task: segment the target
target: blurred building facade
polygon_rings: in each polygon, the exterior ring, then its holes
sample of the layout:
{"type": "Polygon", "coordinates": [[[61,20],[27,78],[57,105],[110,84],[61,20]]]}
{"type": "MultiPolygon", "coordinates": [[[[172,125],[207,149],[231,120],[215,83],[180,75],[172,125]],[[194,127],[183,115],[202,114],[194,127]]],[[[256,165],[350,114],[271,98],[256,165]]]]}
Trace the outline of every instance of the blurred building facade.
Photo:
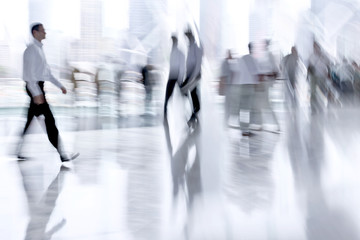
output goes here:
{"type": "Polygon", "coordinates": [[[80,39],[75,40],[71,43],[69,61],[88,61],[93,62],[99,60],[100,48],[100,44],[102,37],[102,13],[103,15],[102,6],[102,0],[81,0],[80,5],[80,39]]]}
{"type": "MultiPolygon", "coordinates": [[[[132,0],[115,4],[110,0],[14,0],[12,5],[1,1],[0,52],[0,72],[3,76],[6,72],[13,77],[21,77],[22,61],[22,53],[30,39],[29,23],[36,22],[43,22],[48,33],[46,43],[44,47],[48,61],[54,70],[55,75],[59,76],[62,68],[68,62],[115,62],[125,63],[135,61],[146,56],[140,63],[166,63],[171,34],[174,30],[181,34],[188,23],[199,30],[200,37],[205,50],[205,56],[209,59],[216,61],[224,56],[226,49],[234,49],[240,56],[248,52],[247,45],[248,41],[257,41],[263,39],[272,39],[279,49],[286,54],[294,43],[299,45],[299,51],[304,53],[306,48],[311,52],[311,42],[314,37],[321,40],[323,44],[333,56],[341,54],[353,59],[360,60],[360,47],[357,40],[360,33],[360,14],[358,0],[307,0],[303,1],[271,0],[198,0],[194,1],[152,0],[132,0]],[[128,24],[118,22],[118,25],[129,27],[113,34],[105,34],[105,18],[110,8],[105,6],[113,6],[113,8],[126,8],[128,24]],[[77,27],[78,34],[66,34],[66,27],[62,27],[64,20],[77,27]],[[65,9],[73,9],[75,15],[68,16],[61,12],[65,9]],[[131,51],[139,53],[136,57],[131,56],[131,51]],[[14,10],[18,12],[17,17],[10,14],[14,10]]],[[[113,21],[123,21],[119,18],[113,21]]],[[[111,26],[117,26],[116,22],[111,26]]]]}

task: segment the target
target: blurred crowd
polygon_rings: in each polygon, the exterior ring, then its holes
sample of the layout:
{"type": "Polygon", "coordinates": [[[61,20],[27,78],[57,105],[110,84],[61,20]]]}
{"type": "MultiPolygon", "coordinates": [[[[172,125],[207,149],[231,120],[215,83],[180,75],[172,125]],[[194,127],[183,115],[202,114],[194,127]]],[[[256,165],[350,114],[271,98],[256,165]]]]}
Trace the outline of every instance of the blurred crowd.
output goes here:
{"type": "Polygon", "coordinates": [[[293,46],[290,53],[284,56],[277,56],[270,50],[271,40],[264,40],[249,43],[249,55],[239,56],[233,50],[229,49],[226,56],[221,65],[218,93],[225,96],[225,122],[231,127],[240,127],[243,131],[243,135],[247,136],[251,134],[250,129],[257,130],[266,130],[277,133],[281,131],[276,115],[273,110],[269,93],[276,82],[283,86],[283,95],[288,111],[292,112],[301,106],[309,106],[309,111],[313,114],[326,111],[329,107],[337,107],[353,105],[360,99],[360,88],[359,67],[355,60],[344,57],[336,58],[327,53],[318,41],[314,40],[312,52],[308,59],[303,59],[298,52],[297,47],[293,46]],[[306,87],[306,91],[300,91],[299,86],[306,87]],[[266,113],[270,114],[267,118],[263,118],[266,113]],[[269,122],[271,126],[266,126],[269,122]]]}

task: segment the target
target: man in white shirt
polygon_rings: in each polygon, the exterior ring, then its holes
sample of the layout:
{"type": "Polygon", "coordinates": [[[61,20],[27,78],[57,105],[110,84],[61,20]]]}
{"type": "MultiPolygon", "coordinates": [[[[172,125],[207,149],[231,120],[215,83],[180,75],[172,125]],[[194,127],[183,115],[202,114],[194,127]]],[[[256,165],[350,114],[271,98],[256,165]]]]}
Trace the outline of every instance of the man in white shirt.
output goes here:
{"type": "MultiPolygon", "coordinates": [[[[42,23],[36,23],[31,26],[31,31],[33,38],[33,42],[26,49],[23,56],[23,79],[26,83],[26,89],[27,93],[31,99],[26,122],[22,137],[25,135],[34,116],[44,115],[47,134],[50,142],[57,150],[59,152],[61,161],[64,162],[69,161],[75,158],[79,155],[78,153],[68,157],[61,148],[60,145],[59,133],[55,123],[55,120],[45,97],[44,86],[44,81],[49,81],[61,89],[62,93],[66,95],[67,91],[66,88],[53,76],[47,63],[42,46],[41,41],[46,38],[46,33],[42,23]]],[[[18,158],[25,159],[21,154],[22,143],[20,143],[18,151],[18,158]]]]}
{"type": "Polygon", "coordinates": [[[176,36],[172,36],[173,45],[172,48],[170,56],[170,63],[169,72],[168,83],[167,83],[165,99],[164,106],[164,116],[166,119],[167,115],[167,105],[169,100],[172,95],[176,82],[180,86],[184,78],[185,72],[185,57],[183,53],[179,50],[178,45],[178,40],[176,36]]]}
{"type": "Polygon", "coordinates": [[[253,51],[253,47],[251,43],[248,45],[250,54],[246,55],[239,59],[230,60],[230,69],[233,75],[232,79],[231,94],[230,93],[231,99],[230,103],[231,107],[230,126],[231,124],[237,125],[240,121],[240,127],[243,136],[250,136],[249,125],[253,114],[254,106],[255,87],[259,82],[260,78],[258,65],[252,55],[253,51]],[[235,122],[231,121],[233,118],[235,122]]]}

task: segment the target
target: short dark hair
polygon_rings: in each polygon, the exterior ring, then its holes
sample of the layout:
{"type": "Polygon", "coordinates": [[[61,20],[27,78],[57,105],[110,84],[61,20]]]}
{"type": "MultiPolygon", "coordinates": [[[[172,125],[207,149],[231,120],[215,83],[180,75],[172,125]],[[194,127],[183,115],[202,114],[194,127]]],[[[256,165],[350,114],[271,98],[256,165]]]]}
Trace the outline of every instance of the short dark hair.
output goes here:
{"type": "Polygon", "coordinates": [[[33,36],[33,32],[34,30],[39,31],[39,27],[42,26],[42,23],[33,23],[31,26],[31,33],[33,36]]]}
{"type": "Polygon", "coordinates": [[[189,28],[187,29],[186,30],[184,33],[189,39],[189,35],[190,36],[194,37],[194,35],[191,29],[192,28],[189,28]]]}

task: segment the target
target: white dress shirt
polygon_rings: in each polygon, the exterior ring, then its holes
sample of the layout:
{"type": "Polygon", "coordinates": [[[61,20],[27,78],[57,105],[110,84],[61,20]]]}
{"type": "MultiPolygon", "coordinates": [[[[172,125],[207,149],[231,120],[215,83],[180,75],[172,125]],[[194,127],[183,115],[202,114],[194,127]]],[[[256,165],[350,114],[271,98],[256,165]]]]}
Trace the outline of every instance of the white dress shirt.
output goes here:
{"type": "Polygon", "coordinates": [[[35,39],[34,38],[34,42],[28,46],[24,52],[23,59],[23,79],[26,83],[27,87],[31,93],[33,97],[43,94],[38,84],[39,81],[49,81],[61,89],[63,86],[52,74],[49,66],[46,61],[45,55],[42,47],[43,45],[42,43],[35,39]]]}
{"type": "Polygon", "coordinates": [[[278,73],[279,71],[275,58],[271,52],[266,52],[264,57],[258,61],[259,70],[261,74],[265,74],[264,80],[267,81],[275,80],[273,79],[276,77],[270,76],[265,76],[268,74],[278,73]]]}
{"type": "Polygon", "coordinates": [[[258,63],[259,69],[262,74],[277,73],[279,70],[278,66],[277,66],[275,58],[272,53],[268,52],[266,52],[263,58],[258,61],[258,63]]]}
{"type": "Polygon", "coordinates": [[[169,79],[170,80],[178,79],[177,80],[180,85],[183,82],[185,73],[185,55],[177,48],[179,47],[173,47],[171,52],[170,59],[169,79]]]}
{"type": "Polygon", "coordinates": [[[230,65],[230,69],[233,73],[232,83],[235,84],[258,84],[259,82],[259,76],[260,72],[257,64],[253,57],[250,55],[246,55],[242,57],[243,58],[229,60],[230,65]]]}

